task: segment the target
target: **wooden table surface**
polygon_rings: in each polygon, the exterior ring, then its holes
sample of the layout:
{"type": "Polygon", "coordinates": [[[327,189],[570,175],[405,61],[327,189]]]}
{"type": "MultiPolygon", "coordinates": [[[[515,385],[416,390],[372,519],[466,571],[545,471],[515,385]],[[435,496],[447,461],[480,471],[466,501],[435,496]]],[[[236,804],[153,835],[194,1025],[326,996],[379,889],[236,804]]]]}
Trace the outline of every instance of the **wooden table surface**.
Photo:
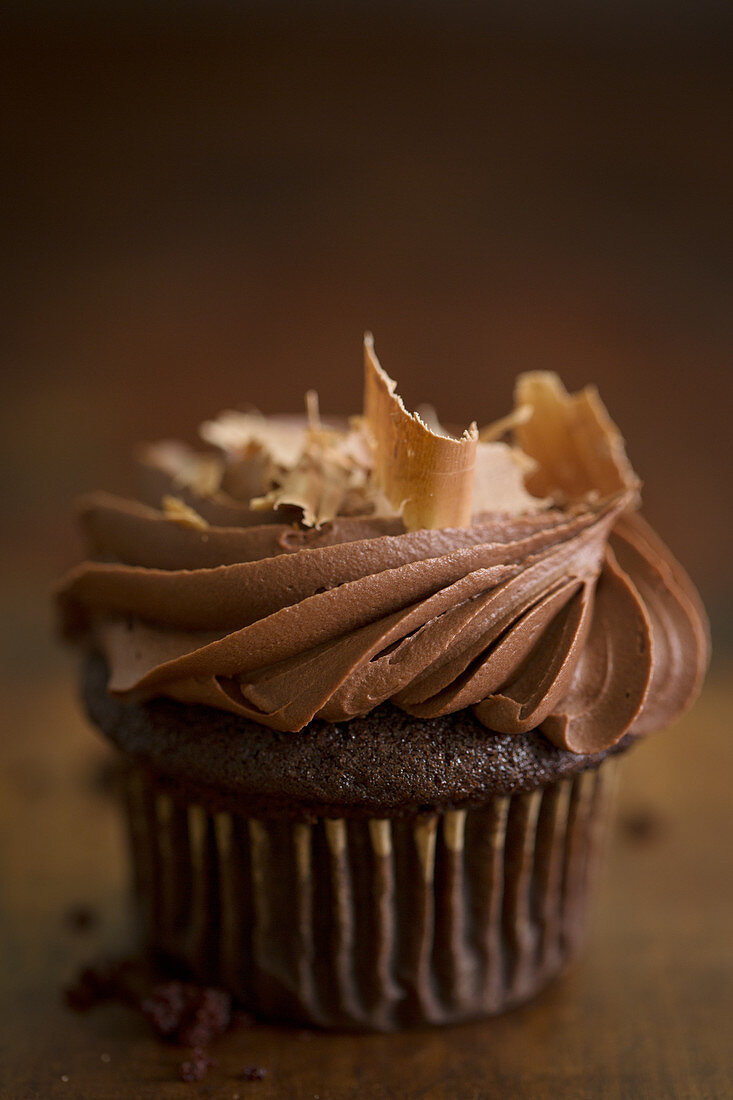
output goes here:
{"type": "Polygon", "coordinates": [[[650,739],[628,755],[622,769],[619,808],[606,872],[600,884],[586,952],[574,968],[534,1003],[496,1019],[460,1027],[385,1036],[332,1035],[260,1026],[232,1031],[213,1047],[219,1063],[199,1085],[176,1079],[184,1052],[155,1040],[142,1019],[123,1005],[103,1005],[82,1016],[63,1006],[62,989],[82,964],[104,951],[123,951],[131,942],[126,913],[125,840],[114,802],[95,780],[110,751],[88,728],[77,710],[72,660],[61,659],[42,681],[19,675],[2,702],[7,724],[0,767],[1,869],[4,897],[0,926],[3,992],[1,1095],[14,1100],[109,1100],[189,1097],[327,1100],[350,1098],[482,1098],[486,1097],[721,1098],[733,1095],[733,946],[733,864],[730,839],[733,748],[725,717],[732,701],[730,669],[715,669],[694,712],[669,732],[650,739]],[[87,932],[74,928],[67,915],[77,905],[90,906],[99,918],[87,932]],[[236,1076],[247,1063],[265,1066],[266,1080],[246,1083],[236,1076]]]}

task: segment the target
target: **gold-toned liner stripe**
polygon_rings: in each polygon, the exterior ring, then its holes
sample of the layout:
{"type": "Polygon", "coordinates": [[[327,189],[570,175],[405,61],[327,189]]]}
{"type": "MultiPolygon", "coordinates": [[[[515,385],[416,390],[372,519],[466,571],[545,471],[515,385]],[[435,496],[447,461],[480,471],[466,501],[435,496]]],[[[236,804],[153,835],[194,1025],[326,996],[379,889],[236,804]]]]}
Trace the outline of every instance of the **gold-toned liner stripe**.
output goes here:
{"type": "Polygon", "coordinates": [[[374,857],[372,861],[370,891],[372,907],[374,975],[372,983],[367,977],[367,1003],[371,1005],[372,1019],[382,1027],[390,1027],[394,1003],[401,997],[401,987],[394,973],[396,958],[396,932],[394,914],[395,891],[392,829],[394,825],[389,819],[369,819],[368,831],[374,857]]]}
{"type": "Polygon", "coordinates": [[[233,822],[230,814],[222,812],[215,815],[214,820],[217,849],[220,913],[220,964],[222,981],[226,984],[232,984],[236,979],[238,946],[235,884],[234,879],[235,871],[233,845],[233,822]]]}
{"type": "Polygon", "coordinates": [[[586,826],[596,782],[596,772],[588,771],[572,779],[572,791],[569,810],[566,844],[565,869],[562,888],[563,922],[563,948],[571,940],[576,938],[582,933],[582,923],[585,915],[578,903],[579,894],[582,884],[586,850],[588,842],[586,826]]]}
{"type": "Polygon", "coordinates": [[[479,973],[478,958],[467,928],[469,917],[467,904],[470,888],[466,875],[465,846],[466,810],[447,811],[444,816],[442,834],[444,849],[441,854],[442,872],[440,879],[436,881],[436,923],[433,967],[439,983],[441,999],[446,1008],[465,1002],[475,989],[479,973]]]}
{"type": "Polygon", "coordinates": [[[585,853],[584,868],[580,889],[585,893],[594,887],[593,872],[599,871],[604,862],[605,849],[608,843],[618,781],[619,761],[614,758],[605,762],[604,767],[595,772],[596,779],[594,794],[594,802],[591,812],[590,834],[585,853]]]}
{"type": "Polygon", "coordinates": [[[406,942],[403,946],[414,967],[413,994],[422,1014],[429,1019],[434,1018],[437,1011],[435,992],[435,978],[432,968],[432,959],[435,929],[435,893],[434,888],[436,845],[438,817],[435,815],[418,821],[412,826],[413,841],[418,857],[422,881],[416,881],[413,885],[414,920],[409,934],[414,938],[412,945],[406,942]]]}
{"type": "Polygon", "coordinates": [[[504,989],[502,930],[501,923],[503,902],[506,832],[510,801],[508,795],[491,800],[491,855],[488,867],[489,889],[488,905],[484,914],[483,949],[485,971],[484,994],[484,1010],[495,1012],[502,1001],[504,989]]]}
{"type": "Polygon", "coordinates": [[[533,952],[537,936],[537,930],[531,918],[531,904],[532,872],[535,855],[538,817],[543,792],[540,790],[520,795],[518,801],[523,817],[523,825],[520,854],[514,856],[512,880],[507,889],[509,904],[508,923],[514,950],[512,986],[518,994],[523,990],[530,976],[533,952]]]}
{"type": "Polygon", "coordinates": [[[324,823],[327,842],[330,853],[332,938],[334,968],[337,987],[339,1009],[356,1018],[360,1015],[358,992],[355,985],[354,964],[354,943],[355,919],[351,878],[351,865],[347,852],[348,843],[347,824],[343,819],[326,819],[324,823]]]}
{"type": "Polygon", "coordinates": [[[443,823],[443,834],[446,847],[452,851],[457,852],[462,851],[464,844],[466,814],[466,810],[458,810],[454,811],[448,811],[444,814],[443,823]]]}
{"type": "Polygon", "coordinates": [[[327,842],[333,856],[338,856],[344,852],[347,840],[346,835],[346,825],[343,819],[325,819],[324,824],[327,842]]]}
{"type": "Polygon", "coordinates": [[[565,780],[545,792],[545,801],[551,803],[551,815],[544,859],[545,864],[541,871],[540,888],[538,894],[540,898],[538,921],[540,930],[539,963],[546,970],[557,968],[561,954],[562,885],[571,789],[571,781],[565,780]]]}
{"type": "Polygon", "coordinates": [[[206,841],[208,816],[200,805],[190,804],[187,810],[188,829],[190,849],[191,871],[191,899],[188,932],[188,948],[193,958],[199,958],[205,940],[209,908],[207,904],[206,855],[206,841]]]}
{"type": "Polygon", "coordinates": [[[432,884],[434,878],[435,864],[436,837],[438,820],[436,816],[420,822],[414,828],[414,836],[424,880],[426,884],[432,884]]]}
{"type": "Polygon", "coordinates": [[[271,925],[269,895],[266,870],[269,856],[269,839],[266,824],[255,819],[248,819],[247,824],[248,829],[252,884],[253,923],[251,931],[252,944],[254,997],[266,1002],[267,992],[264,986],[270,952],[268,943],[271,925]]]}
{"type": "Polygon", "coordinates": [[[391,822],[386,819],[370,819],[368,823],[369,831],[372,845],[375,852],[378,856],[387,857],[392,854],[391,822]]]}
{"type": "Polygon", "coordinates": [[[157,839],[159,887],[158,894],[158,921],[166,938],[172,935],[174,928],[174,909],[176,893],[176,860],[174,840],[172,834],[173,804],[169,794],[161,792],[155,796],[153,810],[155,818],[157,839]]]}
{"type": "Polygon", "coordinates": [[[295,894],[296,930],[297,934],[296,951],[296,968],[298,979],[299,998],[306,1010],[310,1012],[313,1019],[319,1019],[321,1011],[314,976],[313,897],[313,858],[312,854],[313,826],[302,823],[295,823],[292,828],[292,837],[295,856],[296,881],[295,894]]]}

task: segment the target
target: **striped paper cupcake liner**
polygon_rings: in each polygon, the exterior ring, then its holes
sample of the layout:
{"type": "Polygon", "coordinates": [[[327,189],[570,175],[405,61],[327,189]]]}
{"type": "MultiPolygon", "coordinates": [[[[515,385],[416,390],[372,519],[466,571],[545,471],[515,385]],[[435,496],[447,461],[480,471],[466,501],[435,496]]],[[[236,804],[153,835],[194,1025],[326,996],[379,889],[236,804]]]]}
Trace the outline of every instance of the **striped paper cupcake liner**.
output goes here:
{"type": "Polygon", "coordinates": [[[600,768],[536,791],[494,798],[480,808],[395,819],[319,819],[310,825],[281,819],[259,820],[176,801],[148,772],[132,769],[126,779],[137,905],[144,938],[154,950],[182,964],[201,981],[229,988],[246,1009],[262,1018],[324,1027],[389,1030],[418,1023],[452,1023],[498,1013],[531,997],[562,969],[583,941],[589,889],[608,812],[616,762],[608,759],[600,768]]]}

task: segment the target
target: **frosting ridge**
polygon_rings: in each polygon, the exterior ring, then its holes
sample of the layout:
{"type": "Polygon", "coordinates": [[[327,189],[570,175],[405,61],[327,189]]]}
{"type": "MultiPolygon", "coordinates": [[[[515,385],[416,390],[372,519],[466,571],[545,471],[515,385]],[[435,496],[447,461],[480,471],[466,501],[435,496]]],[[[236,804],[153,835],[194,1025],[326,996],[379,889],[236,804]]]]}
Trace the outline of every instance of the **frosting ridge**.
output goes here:
{"type": "Polygon", "coordinates": [[[532,386],[548,409],[540,431],[526,414],[521,419],[530,453],[553,457],[533,474],[540,493],[557,492],[518,514],[478,512],[464,525],[412,530],[373,493],[363,441],[316,425],[301,453],[292,422],[278,424],[272,454],[267,453],[267,424],[261,417],[208,423],[205,437],[218,443],[224,455],[200,455],[179,445],[164,444],[141,451],[141,500],[133,501],[98,492],[81,501],[79,516],[89,557],[62,580],[58,598],[64,633],[102,651],[109,665],[109,693],[128,701],[160,695],[236,713],[277,730],[297,732],[316,717],[339,723],[364,714],[388,700],[410,714],[429,719],[470,707],[488,730],[516,735],[537,728],[555,744],[576,754],[594,753],[610,747],[628,733],[641,735],[666,725],[691,704],[700,688],[710,652],[705,614],[692,584],[665,546],[636,512],[639,487],[617,434],[601,438],[607,416],[597,397],[580,400],[532,375],[532,386]],[[313,493],[313,517],[327,516],[324,501],[339,500],[337,512],[311,528],[303,527],[313,493]],[[578,475],[566,455],[590,455],[578,475]],[[594,462],[602,474],[604,492],[592,490],[594,462]],[[280,491],[296,471],[297,493],[280,491]],[[567,439],[567,453],[558,457],[556,439],[567,439]],[[327,492],[319,479],[321,468],[328,470],[327,492]]]}
{"type": "Polygon", "coordinates": [[[159,694],[183,701],[204,703],[250,717],[275,729],[298,731],[316,715],[339,723],[389,700],[410,713],[427,718],[471,706],[486,728],[514,734],[538,727],[555,743],[576,752],[595,752],[614,743],[629,730],[641,733],[666,723],[696,695],[708,647],[694,592],[677,565],[637,515],[623,515],[629,495],[620,494],[571,514],[553,509],[526,518],[477,516],[469,527],[398,533],[399,519],[340,519],[291,543],[289,525],[180,527],[155,509],[100,494],[85,500],[81,517],[94,557],[76,568],[64,579],[60,597],[67,633],[91,639],[108,657],[111,693],[133,699],[159,694]]]}

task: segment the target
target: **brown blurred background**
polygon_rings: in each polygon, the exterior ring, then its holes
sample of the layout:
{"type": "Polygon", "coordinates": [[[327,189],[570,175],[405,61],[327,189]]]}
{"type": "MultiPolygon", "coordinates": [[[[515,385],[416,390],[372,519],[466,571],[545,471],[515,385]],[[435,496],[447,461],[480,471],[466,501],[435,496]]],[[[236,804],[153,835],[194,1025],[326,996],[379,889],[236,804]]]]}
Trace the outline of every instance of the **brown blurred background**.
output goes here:
{"type": "Polygon", "coordinates": [[[303,391],[315,385],[327,412],[360,408],[362,331],[373,329],[380,357],[411,405],[429,400],[447,422],[488,421],[508,410],[515,373],[540,366],[559,370],[569,388],[594,380],[626,435],[630,454],[645,483],[645,509],[703,589],[722,641],[730,599],[728,483],[733,284],[731,9],[724,5],[656,5],[637,5],[314,4],[11,4],[0,48],[7,194],[2,204],[6,298],[3,334],[7,560],[16,618],[76,553],[69,516],[73,495],[89,487],[125,488],[134,440],[192,435],[198,422],[223,407],[253,403],[266,412],[301,408],[303,391]]]}

